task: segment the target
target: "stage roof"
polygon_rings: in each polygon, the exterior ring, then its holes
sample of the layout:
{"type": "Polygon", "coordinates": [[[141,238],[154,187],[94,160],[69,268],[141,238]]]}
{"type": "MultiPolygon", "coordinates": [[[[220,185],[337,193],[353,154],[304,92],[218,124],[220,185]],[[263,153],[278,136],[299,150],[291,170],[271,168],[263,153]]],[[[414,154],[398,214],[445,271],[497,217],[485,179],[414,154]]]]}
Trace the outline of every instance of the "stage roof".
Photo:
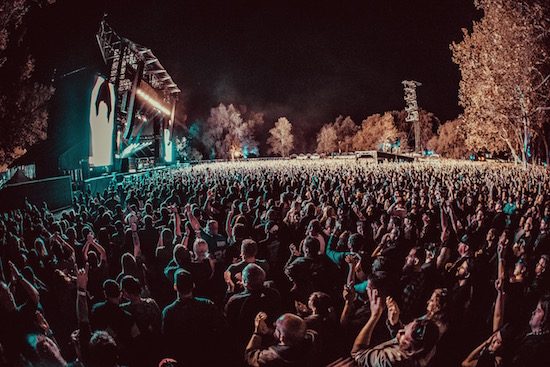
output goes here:
{"type": "Polygon", "coordinates": [[[144,60],[144,80],[148,82],[152,87],[162,90],[171,94],[180,93],[181,91],[161,64],[158,59],[149,48],[140,45],[126,38],[119,36],[107,23],[104,18],[100,25],[100,29],[96,37],[103,57],[104,62],[108,65],[117,57],[121,45],[126,45],[133,53],[137,60],[144,60]]]}

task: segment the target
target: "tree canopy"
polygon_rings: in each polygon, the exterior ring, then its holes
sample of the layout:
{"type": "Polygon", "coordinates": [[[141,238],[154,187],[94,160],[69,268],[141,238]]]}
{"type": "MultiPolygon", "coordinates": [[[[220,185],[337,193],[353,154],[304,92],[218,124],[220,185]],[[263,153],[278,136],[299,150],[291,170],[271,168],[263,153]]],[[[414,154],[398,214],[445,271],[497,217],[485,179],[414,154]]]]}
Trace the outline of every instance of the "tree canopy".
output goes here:
{"type": "Polygon", "coordinates": [[[269,151],[272,153],[279,154],[284,157],[288,156],[294,147],[294,137],[292,133],[292,125],[286,117],[280,117],[273,128],[269,131],[270,135],[268,139],[268,143],[270,147],[269,151]]]}
{"type": "Polygon", "coordinates": [[[464,108],[463,127],[467,131],[466,145],[474,151],[483,147],[492,153],[508,151],[518,160],[526,161],[526,139],[540,137],[547,114],[549,94],[549,78],[548,37],[550,33],[548,26],[548,8],[542,1],[475,0],[476,6],[485,13],[480,21],[474,22],[472,33],[465,30],[463,42],[451,44],[453,60],[459,67],[462,77],[459,88],[459,103],[464,108]]]}
{"type": "Polygon", "coordinates": [[[47,103],[51,98],[54,92],[53,86],[40,84],[32,79],[35,61],[28,51],[24,44],[25,26],[24,19],[32,4],[42,6],[42,4],[53,3],[53,0],[43,1],[37,1],[11,0],[0,3],[0,81],[0,122],[2,129],[0,136],[0,172],[4,172],[12,162],[25,153],[27,148],[39,141],[45,139],[47,134],[48,118],[47,103]]]}

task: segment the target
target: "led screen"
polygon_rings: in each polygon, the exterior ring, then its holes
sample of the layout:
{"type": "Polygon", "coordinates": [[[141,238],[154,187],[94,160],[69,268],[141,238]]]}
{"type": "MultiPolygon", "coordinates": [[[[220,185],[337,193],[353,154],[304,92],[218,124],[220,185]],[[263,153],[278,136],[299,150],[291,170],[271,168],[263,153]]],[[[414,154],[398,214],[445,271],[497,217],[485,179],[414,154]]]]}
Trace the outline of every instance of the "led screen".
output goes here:
{"type": "Polygon", "coordinates": [[[90,166],[109,166],[113,164],[113,145],[115,126],[115,93],[113,85],[105,80],[102,76],[96,76],[91,96],[90,107],[90,147],[89,162],[90,166]]]}

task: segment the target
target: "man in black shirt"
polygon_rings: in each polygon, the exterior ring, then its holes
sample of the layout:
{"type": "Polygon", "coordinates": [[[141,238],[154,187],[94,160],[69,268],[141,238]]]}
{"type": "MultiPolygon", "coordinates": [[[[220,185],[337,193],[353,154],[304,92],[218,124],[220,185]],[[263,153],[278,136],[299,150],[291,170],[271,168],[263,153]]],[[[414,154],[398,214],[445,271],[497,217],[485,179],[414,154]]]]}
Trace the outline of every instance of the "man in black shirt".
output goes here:
{"type": "Polygon", "coordinates": [[[258,312],[265,312],[268,316],[271,323],[279,316],[281,300],[280,294],[276,289],[264,287],[265,275],[265,271],[258,265],[251,263],[246,266],[242,273],[242,277],[243,285],[245,289],[240,293],[233,295],[229,300],[225,308],[228,323],[235,336],[235,340],[238,344],[239,348],[243,348],[253,330],[253,321],[258,312]]]}
{"type": "Polygon", "coordinates": [[[91,327],[93,331],[98,330],[107,330],[115,340],[117,344],[121,347],[120,356],[123,362],[127,361],[129,356],[129,347],[132,343],[132,340],[137,337],[140,333],[134,318],[129,312],[125,311],[120,307],[121,291],[117,282],[111,279],[104,281],[103,288],[106,301],[95,304],[92,308],[91,317],[91,327]]]}
{"type": "Polygon", "coordinates": [[[162,317],[162,331],[163,343],[165,347],[164,356],[172,358],[190,366],[210,366],[219,365],[225,356],[225,344],[224,335],[226,328],[222,313],[217,309],[212,301],[204,298],[193,297],[192,291],[194,286],[191,273],[183,269],[178,269],[174,276],[175,289],[177,293],[177,299],[163,310],[162,317]]]}

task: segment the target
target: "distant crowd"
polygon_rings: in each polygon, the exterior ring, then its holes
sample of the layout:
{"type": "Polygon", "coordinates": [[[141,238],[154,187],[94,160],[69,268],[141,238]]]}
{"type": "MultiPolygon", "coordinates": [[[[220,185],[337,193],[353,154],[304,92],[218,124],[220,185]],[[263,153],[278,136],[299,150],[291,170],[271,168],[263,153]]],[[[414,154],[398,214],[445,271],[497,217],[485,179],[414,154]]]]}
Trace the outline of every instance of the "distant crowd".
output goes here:
{"type": "Polygon", "coordinates": [[[114,367],[177,366],[387,366],[550,366],[550,228],[550,174],[546,168],[493,163],[461,162],[370,163],[359,161],[322,159],[313,161],[283,161],[216,163],[129,175],[119,182],[115,177],[103,192],[76,192],[72,209],[53,214],[44,203],[32,203],[0,216],[0,366],[56,366],[114,367]]]}

